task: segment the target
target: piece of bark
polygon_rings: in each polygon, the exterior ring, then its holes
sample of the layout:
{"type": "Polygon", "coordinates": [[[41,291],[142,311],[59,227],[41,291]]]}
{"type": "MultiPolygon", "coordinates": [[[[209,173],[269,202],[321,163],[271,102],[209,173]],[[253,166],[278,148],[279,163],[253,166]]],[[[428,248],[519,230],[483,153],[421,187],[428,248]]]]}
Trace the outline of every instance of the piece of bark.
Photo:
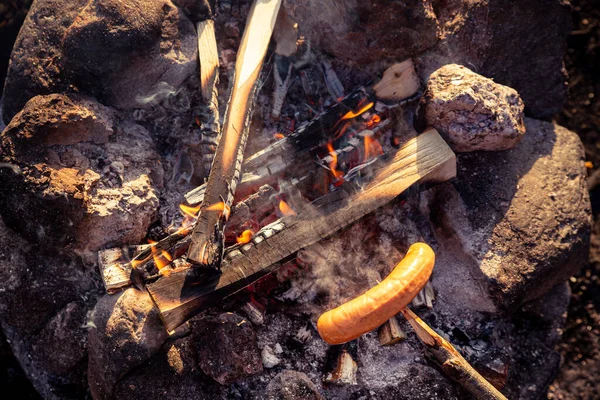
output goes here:
{"type": "Polygon", "coordinates": [[[326,376],[323,380],[324,382],[336,384],[342,384],[355,385],[357,384],[357,380],[356,376],[358,368],[357,363],[353,359],[351,355],[346,350],[342,350],[338,358],[336,368],[326,376]]]}
{"type": "Polygon", "coordinates": [[[470,392],[476,398],[482,400],[506,400],[506,397],[476,371],[460,354],[451,344],[438,334],[416,315],[410,309],[406,308],[402,312],[404,316],[412,326],[421,342],[426,346],[427,350],[440,366],[446,374],[470,392]]]}
{"type": "Polygon", "coordinates": [[[401,328],[395,316],[388,320],[388,321],[378,328],[378,337],[379,341],[382,346],[387,346],[395,344],[401,341],[406,339],[406,334],[401,328]]]}
{"type": "Polygon", "coordinates": [[[190,270],[176,271],[146,286],[160,311],[166,327],[171,330],[209,306],[236,292],[276,269],[279,263],[294,255],[297,251],[335,233],[391,201],[416,182],[424,183],[445,181],[456,175],[456,163],[454,154],[435,130],[430,130],[411,140],[394,154],[391,160],[378,160],[381,164],[373,164],[374,168],[380,167],[371,182],[363,190],[350,195],[346,192],[350,188],[343,186],[318,199],[308,207],[296,210],[299,215],[284,217],[260,230],[249,243],[231,247],[224,256],[221,273],[207,276],[205,281],[199,281],[195,272],[190,270]]]}
{"type": "Polygon", "coordinates": [[[209,176],[203,202],[193,232],[187,258],[193,264],[210,269],[219,269],[224,250],[223,239],[223,232],[227,217],[227,212],[209,209],[214,205],[223,202],[225,210],[232,205],[241,170],[243,155],[248,135],[251,110],[259,76],[281,2],[281,0],[256,0],[249,12],[247,23],[238,53],[235,74],[221,135],[209,176]]]}

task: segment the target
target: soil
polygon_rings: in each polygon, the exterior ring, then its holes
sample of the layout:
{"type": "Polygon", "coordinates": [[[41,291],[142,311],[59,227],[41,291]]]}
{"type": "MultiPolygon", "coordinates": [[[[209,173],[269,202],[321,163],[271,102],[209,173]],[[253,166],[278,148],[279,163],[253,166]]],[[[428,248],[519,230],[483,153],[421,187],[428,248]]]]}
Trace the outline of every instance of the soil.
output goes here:
{"type": "MultiPolygon", "coordinates": [[[[600,95],[600,0],[573,0],[573,31],[568,40],[568,53],[565,62],[570,78],[569,97],[562,112],[556,118],[558,123],[579,134],[585,146],[587,158],[592,164],[590,170],[590,191],[594,221],[591,251],[588,265],[570,280],[572,295],[565,332],[559,347],[563,360],[562,368],[557,378],[550,388],[548,399],[587,399],[600,398],[600,302],[600,103],[598,99],[600,95]]],[[[0,94],[2,89],[11,48],[31,0],[16,0],[2,3],[0,10],[0,94]]],[[[19,398],[26,399],[40,398],[12,355],[4,337],[0,335],[0,384],[6,393],[19,393],[19,398]]]]}
{"type": "Polygon", "coordinates": [[[565,62],[570,78],[569,89],[569,97],[561,114],[556,117],[558,123],[579,134],[584,144],[587,158],[594,166],[589,169],[590,181],[590,192],[594,222],[590,255],[588,265],[570,280],[572,295],[565,332],[559,350],[563,358],[563,363],[559,375],[549,390],[548,399],[600,399],[600,310],[600,107],[600,18],[600,0],[573,0],[573,31],[568,40],[569,49],[565,62]]]}

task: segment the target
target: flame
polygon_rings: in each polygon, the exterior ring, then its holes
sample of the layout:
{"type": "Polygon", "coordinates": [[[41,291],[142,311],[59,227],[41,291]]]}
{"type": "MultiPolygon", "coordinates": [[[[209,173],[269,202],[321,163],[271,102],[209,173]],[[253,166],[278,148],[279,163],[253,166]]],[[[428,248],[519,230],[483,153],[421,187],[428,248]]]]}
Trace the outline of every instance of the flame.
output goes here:
{"type": "Polygon", "coordinates": [[[365,161],[373,157],[379,156],[379,155],[383,154],[383,150],[380,144],[377,139],[372,136],[365,136],[364,139],[365,157],[365,161]]]}
{"type": "Polygon", "coordinates": [[[381,120],[380,116],[376,114],[374,114],[366,124],[366,125],[368,128],[372,127],[380,122],[381,120]]]}
{"type": "Polygon", "coordinates": [[[244,244],[250,242],[252,239],[254,235],[254,233],[250,230],[244,230],[241,235],[236,238],[236,242],[239,244],[244,244]]]}
{"type": "Polygon", "coordinates": [[[218,202],[207,207],[206,210],[211,211],[219,211],[223,212],[225,208],[225,204],[222,202],[218,202]]]}
{"type": "Polygon", "coordinates": [[[280,140],[284,138],[285,136],[281,133],[276,133],[275,132],[274,137],[276,140],[280,140]]]}
{"type": "Polygon", "coordinates": [[[180,204],[180,211],[184,214],[182,215],[188,216],[194,218],[196,218],[198,213],[200,209],[200,205],[194,206],[188,206],[184,204],[180,204]]]}
{"type": "Polygon", "coordinates": [[[338,181],[341,180],[340,184],[343,183],[343,176],[344,174],[340,171],[335,168],[337,168],[338,160],[337,154],[335,151],[331,142],[327,143],[327,148],[329,153],[332,157],[333,158],[331,162],[329,163],[329,167],[333,175],[338,181]]]}
{"type": "Polygon", "coordinates": [[[371,108],[374,104],[373,102],[369,102],[369,103],[360,108],[358,111],[354,112],[355,111],[350,111],[345,114],[341,119],[342,120],[352,119],[362,114],[371,108]]]}
{"type": "Polygon", "coordinates": [[[294,216],[298,214],[285,202],[286,201],[281,200],[280,199],[279,205],[279,209],[284,216],[294,216]]]}
{"type": "Polygon", "coordinates": [[[195,122],[198,127],[201,127],[202,126],[200,118],[197,116],[195,116],[195,122]]]}
{"type": "Polygon", "coordinates": [[[156,242],[151,240],[147,240],[151,245],[151,251],[155,264],[159,271],[161,270],[172,262],[172,257],[168,252],[164,250],[160,250],[156,249],[156,242]]]}

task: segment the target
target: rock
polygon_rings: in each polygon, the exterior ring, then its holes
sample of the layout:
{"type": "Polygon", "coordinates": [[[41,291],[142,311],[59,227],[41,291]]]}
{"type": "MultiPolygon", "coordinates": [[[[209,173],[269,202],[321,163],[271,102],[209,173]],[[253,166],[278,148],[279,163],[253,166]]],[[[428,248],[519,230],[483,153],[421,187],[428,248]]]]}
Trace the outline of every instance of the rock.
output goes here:
{"type": "Polygon", "coordinates": [[[89,346],[88,377],[90,390],[94,399],[105,399],[112,398],[114,387],[121,378],[130,371],[143,363],[159,351],[168,336],[157,311],[149,295],[136,289],[128,289],[117,295],[106,295],[99,300],[95,308],[91,319],[88,340],[89,346]]]}
{"type": "Polygon", "coordinates": [[[582,144],[577,135],[557,125],[526,118],[527,135],[514,149],[501,153],[471,153],[460,155],[458,174],[455,184],[440,186],[432,203],[434,220],[447,234],[457,238],[468,257],[462,262],[475,263],[472,269],[479,272],[473,278],[484,282],[496,305],[504,311],[514,311],[516,306],[544,295],[554,286],[563,282],[580,268],[586,261],[590,238],[591,210],[586,184],[586,172],[582,144]]]}
{"type": "Polygon", "coordinates": [[[323,398],[316,387],[305,373],[289,370],[284,370],[273,378],[269,383],[266,390],[267,392],[267,399],[272,400],[322,400],[323,398]]]}
{"type": "Polygon", "coordinates": [[[206,317],[194,322],[192,327],[196,340],[197,358],[200,369],[206,374],[222,385],[229,385],[240,379],[262,372],[263,366],[257,344],[256,335],[249,321],[233,313],[225,313],[215,317],[206,317]]]}
{"type": "Polygon", "coordinates": [[[68,84],[62,79],[63,63],[61,41],[66,29],[71,25],[77,14],[89,0],[42,0],[33,3],[13,47],[4,88],[3,115],[5,123],[9,122],[23,107],[28,100],[37,95],[43,95],[67,90],[68,84]]]}
{"type": "Polygon", "coordinates": [[[59,253],[44,253],[39,247],[32,245],[10,230],[0,220],[0,322],[15,356],[38,392],[46,399],[64,399],[79,398],[85,395],[87,384],[85,380],[85,364],[87,331],[84,327],[89,301],[94,299],[93,291],[101,284],[97,276],[86,271],[78,260],[59,253]]]}
{"type": "Polygon", "coordinates": [[[566,38],[571,32],[571,11],[568,2],[560,0],[527,0],[517,3],[508,0],[474,1],[451,0],[437,4],[436,11],[440,27],[440,40],[430,49],[418,57],[419,70],[424,80],[434,71],[446,64],[454,63],[464,65],[476,72],[493,79],[498,83],[514,88],[521,96],[525,104],[525,112],[532,117],[541,118],[549,118],[561,110],[566,94],[566,73],[563,66],[563,60],[566,50],[566,38]]]}
{"type": "Polygon", "coordinates": [[[33,4],[15,44],[7,76],[3,114],[7,122],[23,107],[27,101],[36,95],[63,92],[75,85],[80,92],[98,97],[106,104],[126,109],[147,107],[143,100],[156,93],[161,82],[178,88],[197,68],[197,45],[194,27],[181,10],[168,0],[136,0],[127,4],[114,0],[102,0],[91,2],[81,0],[40,0],[33,4]]]}
{"type": "Polygon", "coordinates": [[[346,0],[334,2],[286,0],[284,4],[290,16],[298,23],[300,34],[305,36],[316,47],[344,60],[365,64],[385,59],[399,61],[420,53],[435,44],[438,38],[438,23],[433,6],[434,1],[387,1],[375,0],[365,3],[354,0],[346,0]]]}
{"type": "Polygon", "coordinates": [[[523,103],[515,90],[495,83],[491,80],[475,73],[462,66],[451,64],[438,69],[430,77],[421,104],[423,116],[427,124],[437,129],[446,139],[455,151],[464,152],[483,150],[506,150],[515,146],[521,139],[525,133],[523,118],[523,103]]]}
{"type": "Polygon", "coordinates": [[[162,186],[162,168],[148,132],[141,126],[115,118],[114,111],[85,96],[53,94],[35,97],[28,102],[23,110],[16,115],[0,136],[0,156],[5,164],[14,168],[0,168],[0,183],[12,188],[0,200],[0,210],[7,225],[33,242],[45,247],[70,245],[80,253],[93,252],[105,246],[140,242],[146,235],[147,229],[156,218],[158,203],[156,188],[162,186]]]}

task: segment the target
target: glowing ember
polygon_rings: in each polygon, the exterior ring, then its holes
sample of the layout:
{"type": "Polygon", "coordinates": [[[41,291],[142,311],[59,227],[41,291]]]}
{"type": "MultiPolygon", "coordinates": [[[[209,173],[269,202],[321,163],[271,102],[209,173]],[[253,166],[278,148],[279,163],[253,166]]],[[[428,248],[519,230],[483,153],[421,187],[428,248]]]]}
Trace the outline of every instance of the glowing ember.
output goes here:
{"type": "Polygon", "coordinates": [[[244,230],[241,235],[236,238],[236,242],[239,244],[243,244],[247,243],[253,238],[254,234],[251,230],[244,230]]]}
{"type": "Polygon", "coordinates": [[[376,157],[383,154],[383,150],[380,144],[374,136],[365,136],[364,138],[365,158],[365,162],[371,158],[376,157]]]}
{"type": "Polygon", "coordinates": [[[286,201],[281,200],[280,199],[279,205],[279,209],[284,216],[294,216],[298,214],[285,202],[286,201]]]}
{"type": "Polygon", "coordinates": [[[338,159],[337,154],[335,151],[331,142],[330,141],[327,145],[327,150],[328,148],[329,153],[332,157],[332,161],[329,163],[329,167],[333,175],[336,178],[337,182],[333,183],[337,185],[343,183],[343,172],[340,171],[336,169],[337,167],[338,159]]]}
{"type": "Polygon", "coordinates": [[[188,206],[184,204],[180,204],[180,211],[184,214],[182,215],[188,216],[195,219],[200,209],[200,205],[196,206],[188,206]]]}
{"type": "Polygon", "coordinates": [[[362,107],[357,111],[356,112],[352,111],[350,111],[343,116],[341,120],[353,119],[354,118],[362,114],[371,108],[374,104],[373,102],[369,102],[369,103],[362,107]]]}
{"type": "Polygon", "coordinates": [[[276,133],[275,132],[274,137],[276,140],[280,140],[284,138],[285,136],[283,134],[279,133],[276,133]]]}

